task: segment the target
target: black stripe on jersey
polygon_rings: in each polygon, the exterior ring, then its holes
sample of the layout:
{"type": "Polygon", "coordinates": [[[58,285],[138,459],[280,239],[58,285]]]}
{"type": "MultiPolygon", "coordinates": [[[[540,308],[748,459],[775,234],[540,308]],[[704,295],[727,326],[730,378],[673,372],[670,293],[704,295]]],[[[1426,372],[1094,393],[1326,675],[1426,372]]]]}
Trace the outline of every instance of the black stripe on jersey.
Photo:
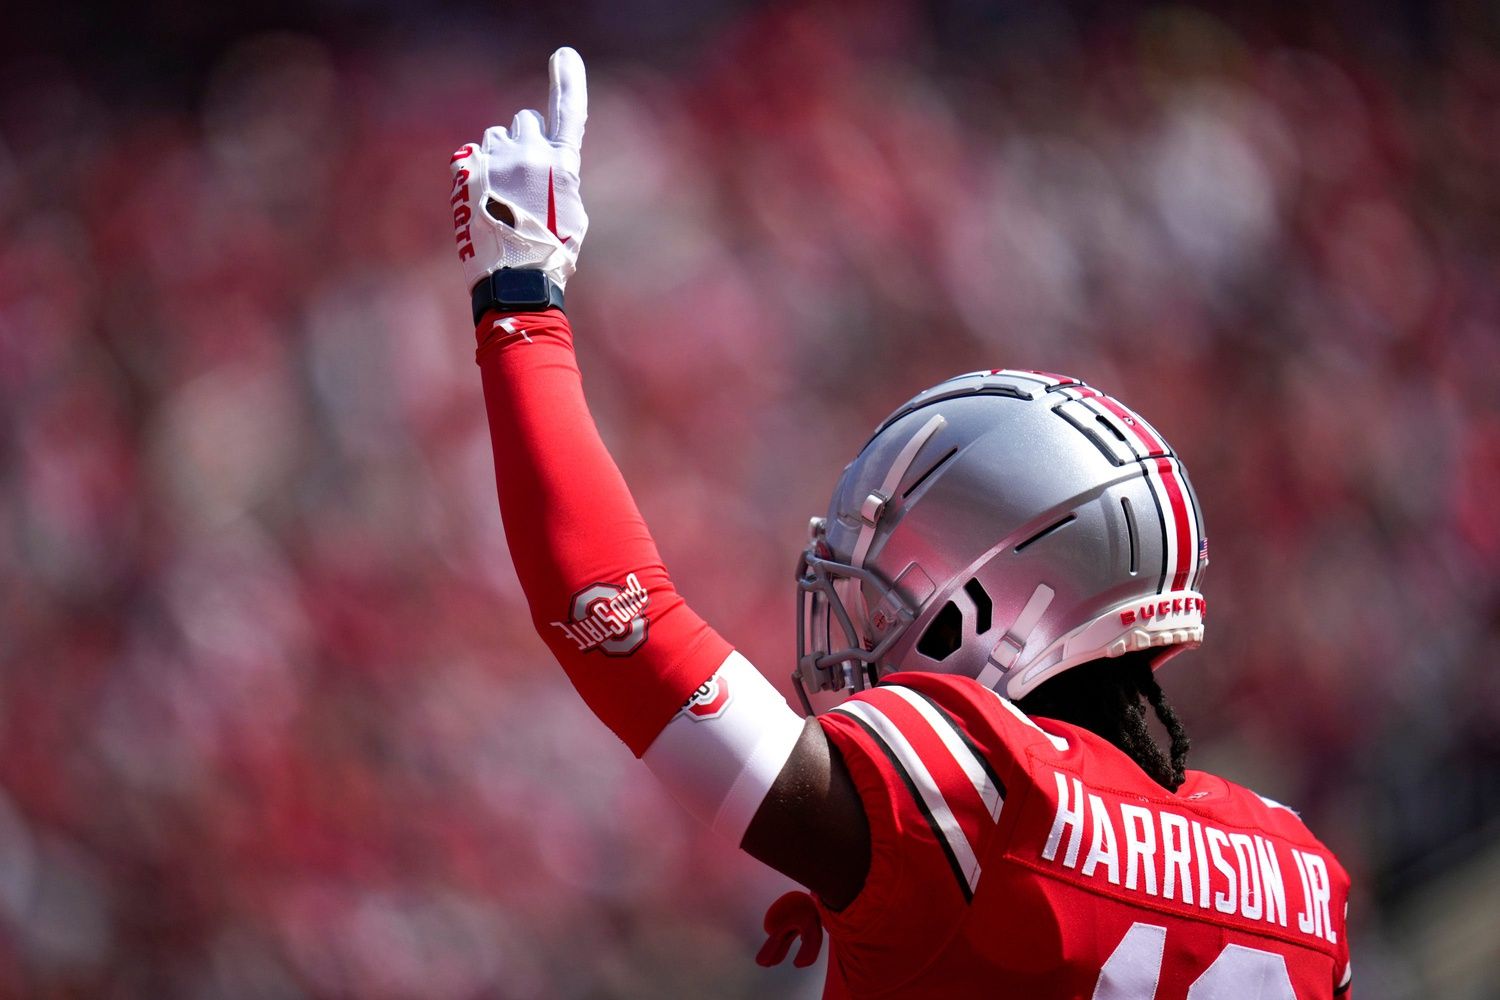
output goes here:
{"type": "MultiPolygon", "coordinates": [[[[885,755],[902,779],[918,809],[932,830],[935,840],[944,853],[966,904],[972,903],[973,895],[966,877],[944,833],[935,820],[908,771],[895,752],[869,724],[852,713],[840,712],[846,717],[852,720],[869,736],[885,755]]],[[[831,711],[840,711],[836,708],[831,711]]]]}
{"type": "Polygon", "coordinates": [[[987,757],[973,741],[953,716],[922,692],[911,688],[903,688],[912,692],[929,704],[950,727],[973,755],[997,791],[1003,803],[1007,793],[1005,785],[993,768],[987,757]]]}
{"type": "Polygon", "coordinates": [[[1342,984],[1335,987],[1333,994],[1335,996],[1341,996],[1349,992],[1352,985],[1352,969],[1346,972],[1344,980],[1342,984]]]}
{"type": "Polygon", "coordinates": [[[1152,469],[1147,465],[1157,460],[1153,458],[1147,458],[1140,461],[1147,490],[1152,499],[1162,531],[1162,567],[1157,593],[1165,593],[1169,567],[1168,563],[1169,551],[1168,531],[1174,530],[1175,525],[1168,525],[1167,514],[1163,509],[1161,500],[1157,494],[1157,490],[1150,477],[1152,469]]]}

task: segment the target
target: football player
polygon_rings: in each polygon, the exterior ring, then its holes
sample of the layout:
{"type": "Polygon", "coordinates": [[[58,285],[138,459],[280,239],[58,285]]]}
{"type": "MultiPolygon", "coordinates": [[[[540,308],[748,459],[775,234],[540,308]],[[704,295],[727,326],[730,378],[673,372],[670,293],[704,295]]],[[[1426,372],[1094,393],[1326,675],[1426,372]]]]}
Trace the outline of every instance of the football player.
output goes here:
{"type": "Polygon", "coordinates": [[[578,180],[587,101],[583,61],[568,47],[552,55],[549,111],[525,110],[452,155],[454,241],[469,284],[504,527],[536,627],[586,702],[691,812],[732,843],[811,890],[782,897],[770,909],[762,964],[780,962],[800,937],[797,965],[811,964],[826,930],[831,939],[827,997],[1091,997],[1097,1000],[1310,1000],[1348,993],[1351,975],[1345,922],[1348,876],[1289,809],[1214,775],[1184,769],[1187,741],[1152,674],[1167,658],[1202,641],[1207,550],[1197,502],[1179,457],[1140,415],[1077,379],[1037,371],[989,370],[958,376],[915,396],[884,421],[842,474],[826,516],[814,519],[798,570],[800,655],[792,679],[810,716],[809,691],[848,692],[835,709],[805,720],[677,594],[650,535],[587,410],[562,297],[588,228],[578,180]],[[1148,704],[1171,737],[1163,753],[1145,726],[1148,704]]]}

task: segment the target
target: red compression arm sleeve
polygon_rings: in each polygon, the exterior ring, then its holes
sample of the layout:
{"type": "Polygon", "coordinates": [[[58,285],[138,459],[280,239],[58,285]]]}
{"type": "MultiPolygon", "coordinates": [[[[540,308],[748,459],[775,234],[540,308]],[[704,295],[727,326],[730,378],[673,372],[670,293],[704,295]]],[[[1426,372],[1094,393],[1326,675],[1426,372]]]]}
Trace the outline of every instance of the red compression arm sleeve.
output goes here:
{"type": "Polygon", "coordinates": [[[476,332],[502,514],[508,544],[537,629],[591,710],[640,757],[678,710],[731,652],[731,646],[689,608],[672,584],[652,538],[619,471],[600,438],[585,401],[569,323],[559,310],[537,313],[487,314],[476,332]]]}

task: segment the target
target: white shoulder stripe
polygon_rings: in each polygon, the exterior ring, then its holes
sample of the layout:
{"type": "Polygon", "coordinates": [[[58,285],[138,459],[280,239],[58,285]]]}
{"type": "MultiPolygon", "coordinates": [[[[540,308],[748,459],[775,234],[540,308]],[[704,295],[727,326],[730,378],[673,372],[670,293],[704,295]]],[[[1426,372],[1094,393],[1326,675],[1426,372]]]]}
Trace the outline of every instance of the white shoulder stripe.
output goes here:
{"type": "Polygon", "coordinates": [[[1048,733],[1027,716],[1007,698],[992,689],[986,688],[1000,703],[1005,709],[1026,725],[1043,734],[1058,751],[1067,751],[1069,744],[1065,738],[1048,733]]]}
{"type": "Polygon", "coordinates": [[[972,783],[993,821],[998,821],[1004,796],[995,785],[981,760],[955,729],[951,721],[940,713],[924,697],[909,689],[893,685],[882,688],[901,698],[913,707],[933,729],[955,761],[972,783]]]}
{"type": "Polygon", "coordinates": [[[941,790],[916,751],[896,726],[885,714],[866,702],[850,701],[832,710],[855,717],[870,727],[885,744],[906,771],[932,818],[936,830],[945,841],[972,894],[980,877],[980,865],[975,851],[949,807],[941,790]]]}

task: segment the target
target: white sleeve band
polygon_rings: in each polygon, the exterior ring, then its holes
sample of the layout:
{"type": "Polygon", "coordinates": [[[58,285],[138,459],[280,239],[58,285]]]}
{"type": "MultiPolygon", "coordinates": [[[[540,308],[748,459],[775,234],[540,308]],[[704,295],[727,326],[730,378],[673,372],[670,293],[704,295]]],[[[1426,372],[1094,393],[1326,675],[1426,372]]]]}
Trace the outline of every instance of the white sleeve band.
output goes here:
{"type": "Polygon", "coordinates": [[[740,653],[732,651],[720,667],[695,693],[650,745],[641,759],[674,796],[695,817],[738,846],[748,826],[790,756],[803,730],[804,720],[791,710],[775,688],[740,653]]]}

